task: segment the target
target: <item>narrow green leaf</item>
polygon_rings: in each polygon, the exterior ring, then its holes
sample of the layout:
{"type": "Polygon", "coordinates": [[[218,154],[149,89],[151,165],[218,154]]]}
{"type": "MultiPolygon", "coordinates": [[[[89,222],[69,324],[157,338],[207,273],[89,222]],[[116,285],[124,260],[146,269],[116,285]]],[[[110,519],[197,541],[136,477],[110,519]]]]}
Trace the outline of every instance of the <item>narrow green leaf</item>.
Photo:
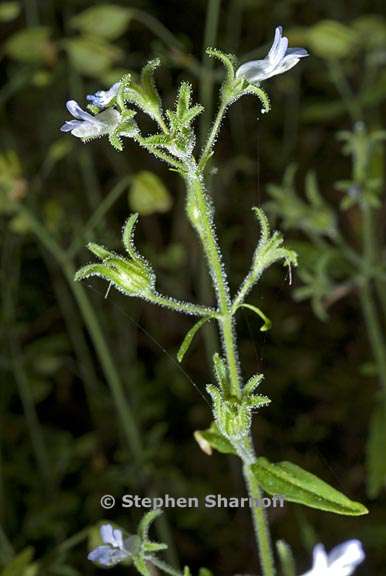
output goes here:
{"type": "Polygon", "coordinates": [[[133,213],[128,219],[125,224],[123,229],[122,240],[126,250],[130,256],[134,259],[138,259],[139,256],[135,248],[133,239],[135,227],[139,216],[138,213],[133,213]]]}
{"type": "Polygon", "coordinates": [[[243,303],[237,308],[239,308],[243,307],[251,310],[257,314],[263,321],[264,323],[262,327],[261,326],[260,331],[268,331],[271,327],[272,323],[270,319],[263,313],[261,309],[253,305],[245,303],[243,303]]]}
{"type": "Polygon", "coordinates": [[[181,345],[177,353],[178,362],[181,362],[190,346],[191,342],[198,331],[207,321],[211,320],[212,316],[208,316],[201,319],[195,323],[191,329],[187,332],[181,345]]]}
{"type": "Polygon", "coordinates": [[[278,494],[282,495],[287,501],[299,503],[317,509],[344,515],[362,515],[368,513],[368,509],[360,503],[351,500],[322,480],[298,466],[289,462],[283,462],[275,464],[271,463],[265,458],[261,457],[251,467],[256,479],[264,490],[269,494],[273,495],[278,494]]]}

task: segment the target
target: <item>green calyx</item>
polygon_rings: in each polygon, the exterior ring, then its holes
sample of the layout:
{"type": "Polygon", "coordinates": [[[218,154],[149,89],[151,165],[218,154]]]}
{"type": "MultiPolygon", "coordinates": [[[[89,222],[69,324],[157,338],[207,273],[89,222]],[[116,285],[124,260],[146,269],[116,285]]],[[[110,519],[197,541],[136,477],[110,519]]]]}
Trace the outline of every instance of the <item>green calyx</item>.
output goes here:
{"type": "Polygon", "coordinates": [[[101,263],[92,263],[81,268],[76,274],[75,279],[77,281],[83,280],[92,276],[98,276],[106,280],[117,289],[129,296],[139,296],[144,298],[148,298],[154,293],[155,283],[155,276],[153,270],[145,259],[138,254],[133,243],[133,234],[138,215],[134,214],[128,220],[123,230],[123,243],[130,258],[126,258],[111,252],[98,244],[90,243],[88,245],[89,250],[101,260],[101,263]]]}
{"type": "Polygon", "coordinates": [[[267,396],[255,394],[255,391],[263,379],[263,374],[258,374],[249,379],[242,390],[240,398],[230,394],[230,386],[227,368],[223,359],[216,353],[213,358],[214,364],[214,369],[217,382],[217,386],[211,384],[207,386],[207,390],[213,401],[213,411],[216,424],[219,431],[222,435],[232,443],[237,443],[242,439],[249,434],[251,426],[252,412],[257,409],[265,406],[269,404],[270,400],[267,396]]]}

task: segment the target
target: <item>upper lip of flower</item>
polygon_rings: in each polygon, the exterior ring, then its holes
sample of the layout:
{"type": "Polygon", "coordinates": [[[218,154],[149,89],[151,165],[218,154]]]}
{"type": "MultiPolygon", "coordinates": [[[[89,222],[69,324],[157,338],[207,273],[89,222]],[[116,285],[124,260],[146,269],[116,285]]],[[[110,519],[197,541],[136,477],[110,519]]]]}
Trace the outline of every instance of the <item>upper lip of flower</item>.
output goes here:
{"type": "Polygon", "coordinates": [[[117,126],[120,120],[120,114],[117,110],[110,108],[94,116],[81,108],[76,101],[71,100],[66,103],[67,110],[77,119],[75,120],[66,121],[61,127],[61,132],[70,132],[75,136],[85,139],[99,137],[103,135],[108,134],[117,126]]]}
{"type": "Polygon", "coordinates": [[[288,37],[282,36],[283,28],[279,25],[275,30],[275,34],[273,43],[267,55],[264,59],[247,62],[239,67],[236,73],[236,77],[243,77],[252,83],[257,83],[262,81],[275,75],[280,74],[288,70],[297,64],[300,58],[308,56],[308,52],[303,48],[288,48],[288,37]]]}
{"type": "Polygon", "coordinates": [[[95,94],[87,95],[86,99],[94,105],[101,109],[107,107],[111,102],[117,95],[120,86],[120,82],[117,82],[111,86],[111,88],[106,91],[101,90],[96,92],[95,94]]]}
{"type": "Polygon", "coordinates": [[[355,569],[365,559],[365,554],[361,542],[354,539],[345,542],[335,547],[327,554],[324,546],[321,544],[315,545],[313,552],[313,565],[312,569],[302,576],[349,576],[354,573],[355,569]]]}

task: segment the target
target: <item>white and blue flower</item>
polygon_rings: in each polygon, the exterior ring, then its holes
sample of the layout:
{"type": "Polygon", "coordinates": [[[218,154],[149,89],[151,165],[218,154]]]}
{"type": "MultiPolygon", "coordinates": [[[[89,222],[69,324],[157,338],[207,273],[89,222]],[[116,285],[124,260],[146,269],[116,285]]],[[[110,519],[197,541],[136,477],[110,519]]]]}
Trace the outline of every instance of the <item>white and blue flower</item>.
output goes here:
{"type": "Polygon", "coordinates": [[[121,114],[113,108],[110,108],[99,113],[94,116],[81,108],[76,101],[71,100],[66,103],[67,110],[77,119],[73,120],[67,121],[61,126],[61,132],[70,132],[72,135],[85,140],[96,138],[109,134],[114,131],[121,121],[121,114]]]}
{"type": "Polygon", "coordinates": [[[103,109],[110,105],[117,95],[120,86],[120,82],[116,82],[109,90],[105,91],[102,90],[98,91],[94,94],[86,96],[87,100],[93,105],[99,108],[99,109],[103,109]]]}
{"type": "Polygon", "coordinates": [[[88,559],[101,565],[107,567],[111,567],[130,557],[131,555],[130,551],[125,546],[122,531],[119,529],[115,529],[109,524],[101,525],[100,533],[103,544],[97,547],[88,554],[88,559]]]}
{"type": "Polygon", "coordinates": [[[251,61],[245,63],[239,67],[236,73],[236,78],[245,77],[250,83],[257,84],[271,77],[285,72],[295,66],[301,58],[308,56],[310,54],[303,48],[288,48],[288,37],[282,36],[283,30],[282,26],[276,27],[274,40],[272,46],[267,55],[264,59],[251,61]]]}
{"type": "Polygon", "coordinates": [[[354,539],[345,542],[335,547],[327,554],[324,546],[321,544],[316,545],[313,550],[313,568],[302,576],[349,576],[353,574],[357,567],[365,558],[365,554],[361,542],[354,539]]]}

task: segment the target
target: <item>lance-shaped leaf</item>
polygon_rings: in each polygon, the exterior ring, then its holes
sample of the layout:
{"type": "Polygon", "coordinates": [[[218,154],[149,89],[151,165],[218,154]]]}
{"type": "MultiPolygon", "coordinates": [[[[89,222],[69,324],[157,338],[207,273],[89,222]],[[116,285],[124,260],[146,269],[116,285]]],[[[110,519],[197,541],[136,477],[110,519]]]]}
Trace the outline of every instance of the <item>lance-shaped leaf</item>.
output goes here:
{"type": "Polygon", "coordinates": [[[266,458],[260,457],[251,467],[256,479],[266,493],[273,495],[280,494],[288,501],[302,504],[306,506],[326,511],[344,515],[362,515],[369,512],[361,503],[353,501],[348,498],[343,494],[313,474],[290,462],[283,462],[275,464],[269,462],[266,458]]]}
{"type": "Polygon", "coordinates": [[[200,447],[206,454],[211,455],[212,453],[212,449],[214,449],[221,453],[230,454],[237,454],[234,448],[227,438],[223,437],[214,421],[207,430],[197,431],[194,432],[194,437],[200,447]]]}
{"type": "Polygon", "coordinates": [[[201,327],[213,317],[208,316],[201,319],[195,323],[191,329],[187,332],[181,345],[177,353],[178,362],[182,362],[183,359],[186,353],[189,348],[194,337],[201,327]]]}

